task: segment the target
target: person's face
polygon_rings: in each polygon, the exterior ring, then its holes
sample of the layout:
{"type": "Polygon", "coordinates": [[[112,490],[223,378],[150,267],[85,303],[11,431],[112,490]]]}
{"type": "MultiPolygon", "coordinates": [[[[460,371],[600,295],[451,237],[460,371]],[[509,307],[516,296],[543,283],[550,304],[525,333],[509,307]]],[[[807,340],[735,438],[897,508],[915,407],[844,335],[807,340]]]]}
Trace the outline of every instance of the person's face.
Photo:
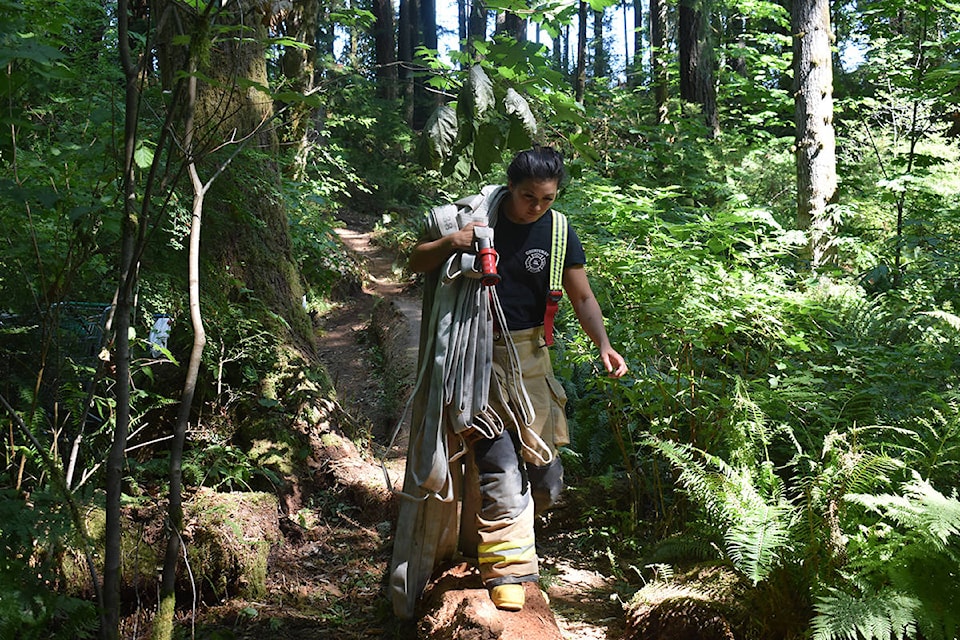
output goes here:
{"type": "Polygon", "coordinates": [[[549,179],[545,180],[527,179],[516,184],[511,182],[508,184],[509,196],[506,201],[504,212],[511,221],[518,224],[529,224],[535,222],[549,210],[557,196],[559,184],[557,180],[549,179]]]}

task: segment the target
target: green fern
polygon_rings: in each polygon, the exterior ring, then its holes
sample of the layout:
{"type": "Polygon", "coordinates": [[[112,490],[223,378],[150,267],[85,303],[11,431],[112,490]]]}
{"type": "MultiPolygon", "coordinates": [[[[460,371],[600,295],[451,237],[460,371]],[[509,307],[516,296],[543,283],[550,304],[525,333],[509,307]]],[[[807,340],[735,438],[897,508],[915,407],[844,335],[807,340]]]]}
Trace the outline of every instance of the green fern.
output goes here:
{"type": "Polygon", "coordinates": [[[791,525],[793,517],[793,510],[790,506],[764,504],[747,513],[742,521],[729,528],[725,537],[727,554],[736,567],[755,585],[765,580],[782,559],[783,551],[789,549],[791,540],[791,525]]]}
{"type": "Polygon", "coordinates": [[[645,566],[655,566],[695,562],[701,562],[720,559],[722,553],[721,549],[722,539],[712,531],[701,532],[695,529],[689,533],[669,537],[658,543],[651,553],[644,557],[645,566]]]}
{"type": "Polygon", "coordinates": [[[814,606],[816,613],[812,621],[813,640],[890,640],[903,637],[916,637],[915,613],[920,607],[919,601],[904,594],[889,590],[864,596],[854,596],[835,590],[830,590],[827,595],[819,597],[814,606]]]}
{"type": "Polygon", "coordinates": [[[719,458],[685,444],[648,437],[645,443],[664,455],[680,472],[678,481],[692,499],[704,508],[708,517],[708,522],[724,540],[724,552],[735,568],[755,585],[764,580],[780,562],[791,541],[791,530],[798,515],[797,509],[782,497],[782,485],[766,464],[761,466],[759,475],[745,466],[734,468],[719,458]],[[768,495],[763,495],[757,487],[762,484],[770,486],[768,495]],[[758,482],[758,476],[764,476],[764,482],[758,482]]]}
{"type": "Polygon", "coordinates": [[[865,516],[873,515],[876,519],[872,524],[863,516],[857,518],[858,528],[851,536],[848,545],[850,560],[840,573],[841,585],[819,599],[814,620],[815,637],[824,639],[921,637],[934,640],[955,638],[960,625],[960,586],[956,579],[960,556],[957,539],[960,534],[960,502],[953,496],[945,496],[915,473],[912,479],[902,484],[900,494],[849,494],[844,497],[846,504],[865,509],[865,516]]]}
{"type": "Polygon", "coordinates": [[[903,485],[903,495],[877,495],[851,494],[845,497],[848,501],[858,504],[889,519],[940,550],[945,549],[950,537],[960,534],[960,503],[954,498],[946,497],[919,476],[914,475],[913,479],[903,485]]]}

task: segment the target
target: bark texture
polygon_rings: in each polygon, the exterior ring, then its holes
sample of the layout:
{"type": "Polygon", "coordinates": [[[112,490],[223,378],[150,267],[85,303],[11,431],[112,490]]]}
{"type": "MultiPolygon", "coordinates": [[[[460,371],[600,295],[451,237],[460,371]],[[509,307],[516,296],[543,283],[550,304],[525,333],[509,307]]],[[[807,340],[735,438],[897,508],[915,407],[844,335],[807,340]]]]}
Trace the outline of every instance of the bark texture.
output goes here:
{"type": "Polygon", "coordinates": [[[829,0],[794,0],[792,11],[792,25],[794,37],[793,63],[795,91],[797,196],[797,227],[809,232],[807,256],[811,269],[816,270],[832,261],[831,243],[835,224],[828,211],[828,206],[835,199],[837,187],[835,132],[833,126],[833,80],[831,50],[833,35],[831,30],[829,0]]]}
{"type": "MultiPolygon", "coordinates": [[[[261,4],[253,0],[229,3],[207,19],[177,1],[154,0],[153,7],[157,27],[158,59],[163,87],[173,89],[180,71],[187,68],[188,53],[196,57],[200,75],[194,110],[195,122],[191,154],[203,179],[209,181],[219,172],[206,197],[205,234],[202,258],[205,276],[213,286],[204,295],[235,295],[246,300],[286,320],[286,325],[264,317],[265,326],[277,331],[284,341],[311,351],[313,336],[309,320],[300,303],[303,292],[299,272],[293,257],[288,222],[280,193],[281,175],[277,161],[279,144],[275,128],[270,125],[274,115],[273,98],[256,87],[269,85],[266,63],[266,16],[258,13],[261,4]],[[243,153],[235,156],[242,145],[243,153]]],[[[182,121],[173,127],[182,131],[182,121]]]]}
{"type": "Polygon", "coordinates": [[[391,0],[373,0],[373,11],[375,18],[373,33],[375,41],[375,53],[377,88],[378,96],[389,100],[397,99],[397,84],[398,80],[397,67],[397,49],[393,8],[391,0]]]}
{"type": "MultiPolygon", "coordinates": [[[[669,122],[668,97],[668,73],[666,32],[667,18],[667,0],[650,0],[651,63],[652,78],[657,122],[663,124],[669,122]]],[[[636,15],[642,15],[638,10],[640,4],[636,4],[636,15]]],[[[639,55],[635,54],[635,59],[641,59],[639,55]]],[[[642,42],[638,34],[638,43],[642,42]]],[[[639,46],[636,51],[640,52],[639,46]]]]}
{"type": "Polygon", "coordinates": [[[681,0],[679,7],[679,24],[680,94],[684,100],[701,106],[704,121],[712,134],[716,136],[719,132],[719,122],[714,81],[714,54],[709,35],[708,23],[709,13],[703,6],[703,0],[681,0]]]}
{"type": "Polygon", "coordinates": [[[585,95],[586,77],[586,44],[588,3],[583,0],[579,1],[578,16],[577,58],[574,87],[575,101],[582,103],[585,95]]]}

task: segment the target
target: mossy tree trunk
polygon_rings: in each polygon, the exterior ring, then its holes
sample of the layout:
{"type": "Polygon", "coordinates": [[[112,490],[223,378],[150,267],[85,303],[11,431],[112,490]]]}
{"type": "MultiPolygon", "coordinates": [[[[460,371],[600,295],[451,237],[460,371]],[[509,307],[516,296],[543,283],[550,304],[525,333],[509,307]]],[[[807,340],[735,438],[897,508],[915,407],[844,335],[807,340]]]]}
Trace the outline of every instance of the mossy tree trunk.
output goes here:
{"type": "Polygon", "coordinates": [[[164,86],[172,90],[173,81],[186,82],[188,90],[171,92],[183,102],[170,107],[183,115],[175,123],[183,162],[187,165],[194,198],[190,236],[189,297],[194,339],[170,456],[169,538],[162,579],[160,608],[152,631],[155,640],[172,638],[176,579],[183,519],[181,495],[181,458],[206,336],[200,312],[200,219],[205,210],[211,223],[204,246],[206,269],[214,290],[234,288],[243,293],[230,304],[245,306],[244,313],[260,320],[261,324],[302,347],[311,347],[310,325],[299,303],[302,292],[298,271],[292,256],[291,241],[281,194],[277,136],[272,126],[274,114],[272,97],[259,88],[267,85],[264,20],[249,19],[258,5],[251,0],[231,4],[199,14],[180,3],[158,0],[154,4],[158,26],[158,58],[164,86]],[[177,77],[185,69],[185,79],[177,77]]]}
{"type": "Polygon", "coordinates": [[[281,168],[272,97],[257,87],[268,85],[265,51],[266,27],[257,10],[262,5],[254,0],[227,3],[206,21],[184,5],[170,0],[154,0],[159,65],[164,88],[172,89],[177,73],[186,68],[188,48],[175,39],[182,35],[189,39],[191,48],[198,49],[198,69],[202,81],[198,82],[195,111],[194,158],[202,175],[211,177],[214,171],[219,173],[206,198],[205,235],[202,258],[204,267],[221,294],[234,299],[257,301],[263,306],[251,305],[250,313],[263,320],[264,327],[282,336],[285,341],[308,351],[312,348],[312,329],[300,302],[304,291],[294,257],[286,210],[281,195],[281,168]],[[234,155],[242,142],[245,151],[226,165],[225,159],[234,155]]]}

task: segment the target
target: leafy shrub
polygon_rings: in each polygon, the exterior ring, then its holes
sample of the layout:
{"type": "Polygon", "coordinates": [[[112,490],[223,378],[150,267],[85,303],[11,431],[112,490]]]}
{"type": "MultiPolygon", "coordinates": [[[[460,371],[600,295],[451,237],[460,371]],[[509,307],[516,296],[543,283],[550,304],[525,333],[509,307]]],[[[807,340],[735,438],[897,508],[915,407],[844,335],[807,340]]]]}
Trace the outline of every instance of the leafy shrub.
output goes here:
{"type": "Polygon", "coordinates": [[[0,557],[0,638],[38,639],[94,638],[99,622],[99,616],[94,603],[64,594],[58,559],[64,551],[62,540],[72,538],[70,520],[58,498],[41,490],[33,492],[27,501],[15,490],[0,490],[0,557]]]}

